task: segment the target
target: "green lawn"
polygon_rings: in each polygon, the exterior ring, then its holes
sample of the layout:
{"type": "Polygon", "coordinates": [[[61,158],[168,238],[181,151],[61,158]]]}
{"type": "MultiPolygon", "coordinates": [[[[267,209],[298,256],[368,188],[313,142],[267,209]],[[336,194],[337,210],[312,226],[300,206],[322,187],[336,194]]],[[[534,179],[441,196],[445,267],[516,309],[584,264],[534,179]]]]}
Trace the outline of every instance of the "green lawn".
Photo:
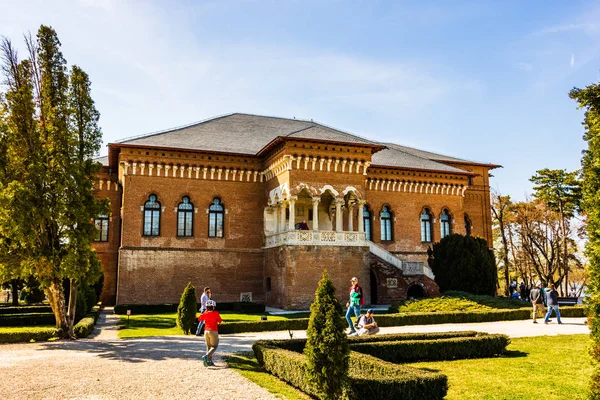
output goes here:
{"type": "Polygon", "coordinates": [[[529,303],[507,298],[479,295],[475,295],[464,292],[453,291],[451,292],[445,292],[442,297],[434,298],[428,298],[416,300],[409,300],[401,303],[396,307],[398,312],[404,313],[421,312],[435,312],[472,311],[483,311],[495,309],[516,309],[530,306],[529,303]]]}
{"type": "Polygon", "coordinates": [[[592,371],[588,349],[591,342],[588,335],[562,335],[512,339],[506,356],[488,359],[463,360],[440,362],[424,362],[407,364],[412,366],[440,372],[448,376],[449,382],[448,400],[503,399],[537,400],[566,399],[573,400],[586,398],[589,377],[592,371]]]}
{"type": "MultiPolygon", "coordinates": [[[[552,337],[548,336],[512,339],[505,357],[437,362],[423,362],[406,364],[414,367],[442,373],[448,376],[449,388],[446,400],[493,400],[508,399],[531,400],[586,399],[589,378],[592,370],[587,350],[591,342],[588,335],[564,335],[552,337]]],[[[266,372],[261,370],[253,354],[235,354],[226,360],[229,365],[251,381],[284,398],[291,399],[306,399],[305,395],[266,372]]]]}
{"type": "Polygon", "coordinates": [[[262,370],[252,352],[248,353],[239,353],[226,357],[225,359],[229,366],[234,369],[243,376],[249,380],[266,389],[278,398],[292,400],[310,400],[311,398],[302,392],[282,381],[276,377],[262,370]]]}
{"type": "MultiPolygon", "coordinates": [[[[162,336],[181,335],[182,331],[176,326],[176,313],[165,313],[161,314],[141,314],[129,316],[129,328],[121,329],[118,334],[119,338],[129,338],[153,336],[162,336]]],[[[226,322],[255,321],[260,321],[262,314],[243,314],[231,312],[221,312],[222,319],[226,322]]],[[[310,313],[295,313],[278,316],[272,315],[268,315],[268,320],[282,320],[292,318],[308,318],[310,313]]],[[[120,325],[127,325],[127,315],[120,315],[120,325]]]]}

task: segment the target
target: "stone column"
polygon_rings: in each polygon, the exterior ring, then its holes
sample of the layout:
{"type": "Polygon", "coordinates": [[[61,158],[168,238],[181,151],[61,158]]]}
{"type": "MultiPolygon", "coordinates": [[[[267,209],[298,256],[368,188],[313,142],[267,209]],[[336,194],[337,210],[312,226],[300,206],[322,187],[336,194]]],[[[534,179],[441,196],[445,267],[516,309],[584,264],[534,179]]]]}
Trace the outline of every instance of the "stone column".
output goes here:
{"type": "Polygon", "coordinates": [[[320,201],[320,197],[314,197],[312,198],[313,210],[313,230],[318,232],[319,228],[318,211],[318,206],[320,201]]]}
{"type": "Polygon", "coordinates": [[[335,227],[336,232],[342,232],[343,230],[342,208],[342,205],[346,204],[344,199],[335,199],[336,211],[336,229],[335,227]]]}
{"type": "Polygon", "coordinates": [[[285,224],[286,220],[286,213],[287,205],[287,201],[283,201],[281,202],[280,211],[280,232],[285,232],[286,230],[285,224]]]}
{"type": "Polygon", "coordinates": [[[279,225],[278,221],[279,215],[279,206],[280,205],[276,204],[272,206],[273,208],[273,217],[274,215],[273,222],[273,231],[274,233],[278,233],[279,231],[279,225]]]}
{"type": "Polygon", "coordinates": [[[288,230],[290,231],[294,231],[295,229],[295,202],[298,198],[295,196],[291,196],[289,200],[289,216],[288,230]]]}
{"type": "Polygon", "coordinates": [[[364,200],[362,200],[358,202],[358,231],[360,232],[364,232],[364,216],[363,218],[364,207],[366,203],[364,200]]]}
{"type": "Polygon", "coordinates": [[[353,212],[354,204],[349,203],[348,206],[348,231],[352,231],[351,232],[354,230],[353,225],[353,212]]]}

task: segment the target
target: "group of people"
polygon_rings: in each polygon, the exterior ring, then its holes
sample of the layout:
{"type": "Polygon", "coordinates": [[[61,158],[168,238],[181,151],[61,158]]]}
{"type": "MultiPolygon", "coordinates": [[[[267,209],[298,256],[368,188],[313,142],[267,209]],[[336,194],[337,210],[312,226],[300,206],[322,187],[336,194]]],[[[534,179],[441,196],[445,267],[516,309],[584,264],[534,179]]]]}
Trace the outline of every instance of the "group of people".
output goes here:
{"type": "Polygon", "coordinates": [[[347,309],[346,318],[350,329],[348,333],[349,336],[355,336],[370,335],[378,333],[380,330],[373,316],[373,309],[368,309],[366,315],[361,315],[361,306],[364,305],[364,296],[362,288],[359,286],[357,277],[352,277],[351,282],[350,293],[349,300],[346,305],[347,309]],[[354,313],[356,320],[353,325],[351,317],[354,313]]]}
{"type": "Polygon", "coordinates": [[[558,294],[553,283],[550,283],[545,289],[543,286],[541,281],[538,281],[535,287],[529,291],[529,298],[533,307],[533,323],[537,323],[537,317],[538,311],[542,311],[542,315],[545,314],[544,323],[549,324],[552,311],[553,309],[555,312],[558,324],[562,324],[559,308],[558,299],[558,294]],[[545,308],[547,305],[547,313],[545,308]]]}

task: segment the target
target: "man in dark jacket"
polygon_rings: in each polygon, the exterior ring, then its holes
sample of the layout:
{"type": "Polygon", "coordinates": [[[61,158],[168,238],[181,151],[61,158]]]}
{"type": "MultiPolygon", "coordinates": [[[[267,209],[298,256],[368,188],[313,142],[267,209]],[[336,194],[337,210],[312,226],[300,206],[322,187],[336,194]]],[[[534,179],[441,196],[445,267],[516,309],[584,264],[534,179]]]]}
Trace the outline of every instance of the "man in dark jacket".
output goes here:
{"type": "Polygon", "coordinates": [[[554,309],[557,317],[558,324],[562,324],[560,314],[558,300],[558,295],[556,291],[553,283],[550,283],[546,291],[548,310],[545,319],[544,324],[548,324],[553,308],[554,309]]]}
{"type": "Polygon", "coordinates": [[[532,304],[533,308],[533,323],[537,323],[536,319],[538,310],[540,310],[542,317],[546,312],[544,305],[542,289],[542,282],[538,281],[536,286],[530,292],[530,300],[532,304]]]}

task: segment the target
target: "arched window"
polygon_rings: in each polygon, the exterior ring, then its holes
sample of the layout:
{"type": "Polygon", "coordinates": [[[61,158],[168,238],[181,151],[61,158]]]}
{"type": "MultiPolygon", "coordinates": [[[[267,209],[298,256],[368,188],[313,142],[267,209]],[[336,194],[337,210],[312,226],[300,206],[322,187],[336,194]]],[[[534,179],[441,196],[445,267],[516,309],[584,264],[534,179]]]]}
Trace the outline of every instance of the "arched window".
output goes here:
{"type": "Polygon", "coordinates": [[[214,199],[209,208],[209,237],[218,238],[224,237],[224,207],[219,198],[214,198],[214,199]]]}
{"type": "Polygon", "coordinates": [[[467,214],[464,215],[465,233],[468,237],[469,236],[471,235],[472,227],[472,223],[467,214]]]}
{"type": "Polygon", "coordinates": [[[451,234],[451,218],[447,209],[443,209],[440,219],[440,223],[441,239],[451,234]]]}
{"type": "Polygon", "coordinates": [[[381,230],[381,234],[380,236],[382,241],[393,241],[392,219],[392,215],[390,210],[388,206],[384,206],[380,214],[381,230]]]}
{"type": "Polygon", "coordinates": [[[184,196],[181,203],[178,205],[177,232],[177,236],[182,237],[193,237],[193,211],[194,207],[190,200],[189,196],[184,196]]]}
{"type": "Polygon", "coordinates": [[[372,240],[372,217],[371,213],[366,205],[363,209],[363,214],[364,228],[365,236],[366,240],[372,240]]]}
{"type": "Polygon", "coordinates": [[[148,201],[144,205],[144,225],[143,236],[160,236],[160,219],[161,205],[158,201],[156,195],[152,194],[148,197],[148,201]]]}
{"type": "Polygon", "coordinates": [[[105,215],[101,215],[94,219],[95,226],[98,231],[95,236],[94,240],[98,242],[108,242],[109,222],[109,217],[105,215]]]}
{"type": "Polygon", "coordinates": [[[428,243],[432,242],[432,217],[430,212],[428,208],[425,208],[421,216],[421,241],[424,243],[428,243]]]}

